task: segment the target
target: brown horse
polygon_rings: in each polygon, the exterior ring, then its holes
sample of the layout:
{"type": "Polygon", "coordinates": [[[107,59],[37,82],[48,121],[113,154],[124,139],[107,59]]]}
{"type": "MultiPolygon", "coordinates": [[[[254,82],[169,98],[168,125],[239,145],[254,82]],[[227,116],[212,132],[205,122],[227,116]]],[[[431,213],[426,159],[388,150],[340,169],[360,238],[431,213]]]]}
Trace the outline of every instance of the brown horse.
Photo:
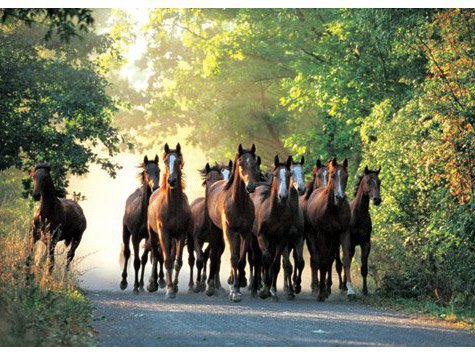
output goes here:
{"type": "Polygon", "coordinates": [[[211,255],[210,274],[208,278],[208,284],[207,295],[213,295],[215,291],[215,277],[219,269],[220,258],[224,247],[224,240],[218,232],[222,231],[230,247],[231,261],[232,270],[230,279],[231,285],[229,299],[236,302],[241,300],[240,287],[245,287],[247,283],[245,275],[246,253],[250,241],[255,214],[253,202],[248,195],[256,190],[257,167],[256,150],[254,143],[250,150],[244,149],[240,143],[233,167],[233,173],[228,181],[218,181],[211,186],[208,193],[207,208],[210,219],[210,233],[211,255]]]}
{"type": "MultiPolygon", "coordinates": [[[[300,197],[299,204],[300,202],[300,207],[305,215],[306,206],[309,198],[313,192],[317,189],[321,187],[326,187],[328,182],[328,166],[329,160],[326,164],[322,164],[321,160],[317,159],[316,163],[313,168],[313,179],[306,183],[306,191],[304,196],[300,197]]],[[[306,233],[304,235],[308,250],[310,255],[311,275],[311,287],[312,295],[317,295],[317,286],[318,282],[317,273],[318,268],[317,265],[317,257],[315,252],[316,250],[316,243],[315,239],[309,239],[306,233]]]]}
{"type": "MultiPolygon", "coordinates": [[[[379,175],[381,168],[375,171],[371,170],[366,166],[363,174],[359,176],[356,184],[355,197],[350,203],[351,214],[350,235],[351,244],[350,247],[350,258],[352,259],[355,253],[355,249],[358,244],[361,248],[361,274],[363,278],[363,294],[368,295],[367,283],[368,265],[368,259],[371,248],[371,243],[372,223],[369,211],[369,204],[371,200],[377,207],[382,201],[380,194],[380,186],[381,182],[379,175]]],[[[342,266],[338,250],[336,261],[336,267],[340,282],[340,289],[345,289],[345,284],[341,277],[342,266]]]]}
{"type": "Polygon", "coordinates": [[[153,253],[152,258],[153,266],[150,284],[150,290],[157,290],[157,277],[156,270],[157,258],[155,257],[158,250],[158,242],[160,243],[166,270],[166,277],[167,289],[166,294],[167,298],[174,298],[178,290],[178,281],[179,273],[183,263],[182,258],[186,238],[191,239],[193,227],[192,216],[187,197],[184,191],[184,179],[182,171],[184,164],[180,143],[178,143],[175,150],[171,150],[165,143],[163,160],[165,164],[166,169],[160,189],[154,192],[150,198],[148,210],[148,230],[153,253]],[[175,267],[175,273],[174,280],[172,280],[172,271],[175,267]]]}
{"type": "Polygon", "coordinates": [[[299,197],[305,193],[304,172],[303,166],[305,161],[303,155],[300,161],[292,161],[290,168],[291,173],[289,202],[292,212],[292,225],[289,232],[289,244],[284,248],[283,253],[284,285],[284,290],[291,292],[288,295],[291,299],[294,292],[298,294],[301,290],[301,277],[305,264],[303,256],[304,236],[304,223],[303,212],[299,205],[299,197]],[[290,261],[290,253],[293,252],[293,257],[295,265],[294,271],[290,261]],[[291,282],[292,270],[293,270],[293,277],[291,282]]]}
{"type": "MultiPolygon", "coordinates": [[[[207,163],[204,169],[199,171],[203,178],[203,184],[205,187],[205,197],[200,197],[194,200],[190,206],[194,224],[193,235],[194,248],[196,255],[197,276],[195,288],[193,290],[196,292],[204,291],[205,287],[206,273],[206,264],[209,257],[210,250],[209,243],[209,217],[206,208],[206,203],[209,187],[214,183],[220,180],[228,180],[232,169],[232,161],[230,160],[228,165],[218,165],[217,163],[212,167],[207,163]],[[203,253],[203,246],[205,242],[209,244],[207,248],[203,253]],[[201,273],[203,269],[203,276],[201,273]]],[[[191,271],[190,276],[190,282],[192,283],[193,274],[191,271]]],[[[218,274],[217,280],[219,280],[219,276],[218,274]]]]}
{"type": "Polygon", "coordinates": [[[49,269],[51,273],[54,266],[54,252],[57,242],[64,240],[66,246],[72,245],[67,254],[67,268],[73,259],[87,225],[83,211],[79,204],[71,200],[64,198],[64,195],[58,193],[55,189],[51,175],[51,167],[50,163],[39,163],[30,171],[30,175],[33,179],[33,197],[36,201],[40,201],[40,205],[36,210],[33,217],[30,238],[30,251],[32,251],[37,241],[41,239],[44,241],[48,248],[50,262],[49,269]],[[47,238],[48,234],[51,237],[49,242],[47,238]]]}
{"type": "Polygon", "coordinates": [[[306,232],[310,241],[314,241],[308,246],[312,249],[311,254],[317,256],[317,265],[320,272],[319,290],[317,298],[318,301],[324,301],[328,296],[331,289],[331,285],[326,284],[327,273],[331,273],[331,267],[336,253],[341,243],[343,250],[343,263],[345,271],[347,275],[347,294],[349,298],[355,295],[351,283],[350,266],[351,262],[349,253],[350,247],[350,227],[351,213],[349,204],[346,198],[345,191],[348,177],[347,168],[348,163],[346,158],[342,164],[338,164],[335,157],[328,165],[329,180],[326,187],[322,187],[313,191],[308,200],[305,212],[306,226],[306,232]]]}
{"type": "MultiPolygon", "coordinates": [[[[120,286],[122,290],[127,289],[127,265],[131,254],[130,249],[130,243],[131,237],[134,251],[134,267],[135,273],[134,292],[138,293],[139,289],[143,290],[144,282],[144,272],[147,261],[149,251],[146,247],[141,259],[139,255],[141,239],[147,239],[148,235],[147,228],[147,211],[151,194],[159,188],[159,182],[160,170],[158,166],[159,157],[157,154],[153,160],[149,160],[145,155],[143,162],[139,167],[141,169],[139,176],[141,183],[141,187],[136,189],[127,199],[123,219],[123,248],[124,264],[120,286]],[[140,266],[142,266],[140,283],[138,277],[140,266]]],[[[160,255],[160,284],[163,288],[165,282],[163,278],[163,261],[160,255]]]]}
{"type": "MultiPolygon", "coordinates": [[[[251,196],[254,202],[256,214],[253,227],[253,234],[257,237],[257,241],[262,254],[262,265],[257,258],[255,261],[257,264],[255,271],[253,285],[255,288],[259,286],[260,268],[262,266],[262,275],[264,286],[260,293],[260,297],[264,299],[270,296],[276,301],[278,300],[276,284],[278,275],[280,269],[281,257],[284,250],[290,243],[293,213],[290,203],[290,182],[292,158],[290,155],[285,163],[280,163],[277,154],[274,160],[274,165],[270,185],[260,185],[251,196]]],[[[290,282],[288,293],[288,299],[294,298],[292,285],[290,282]]],[[[253,294],[258,292],[253,288],[253,294]]]]}

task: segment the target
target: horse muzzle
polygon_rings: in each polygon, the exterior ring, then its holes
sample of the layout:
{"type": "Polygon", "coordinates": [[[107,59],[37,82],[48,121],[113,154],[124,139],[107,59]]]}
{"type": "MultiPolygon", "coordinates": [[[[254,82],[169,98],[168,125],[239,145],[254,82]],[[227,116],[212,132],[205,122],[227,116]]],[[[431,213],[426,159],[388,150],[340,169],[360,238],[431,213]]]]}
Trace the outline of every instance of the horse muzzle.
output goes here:
{"type": "Polygon", "coordinates": [[[373,198],[373,201],[374,205],[379,206],[381,204],[382,200],[380,197],[377,197],[373,198]]]}
{"type": "Polygon", "coordinates": [[[177,184],[177,179],[168,179],[167,181],[171,188],[176,188],[177,184]]]}
{"type": "Polygon", "coordinates": [[[41,194],[39,193],[35,193],[35,191],[32,195],[32,196],[35,201],[39,201],[41,198],[41,194]]]}

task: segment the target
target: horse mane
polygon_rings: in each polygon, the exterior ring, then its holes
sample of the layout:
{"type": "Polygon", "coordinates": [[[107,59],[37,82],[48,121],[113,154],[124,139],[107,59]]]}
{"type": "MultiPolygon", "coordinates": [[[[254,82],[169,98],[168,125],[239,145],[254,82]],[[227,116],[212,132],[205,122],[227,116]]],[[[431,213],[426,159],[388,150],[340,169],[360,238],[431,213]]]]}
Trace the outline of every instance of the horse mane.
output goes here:
{"type": "Polygon", "coordinates": [[[272,173],[270,172],[266,172],[266,175],[271,174],[272,174],[272,175],[271,179],[268,179],[260,185],[263,186],[265,187],[259,194],[260,199],[261,197],[261,201],[267,199],[271,194],[272,183],[273,181],[273,171],[281,167],[286,167],[286,164],[284,163],[278,163],[280,164],[276,167],[272,169],[272,173]]]}
{"type": "Polygon", "coordinates": [[[41,163],[37,163],[34,168],[35,172],[38,169],[46,169],[50,171],[51,170],[51,166],[50,163],[44,162],[39,162],[41,163]]]}
{"type": "Polygon", "coordinates": [[[307,200],[308,200],[314,189],[313,189],[316,176],[314,176],[313,179],[305,183],[306,191],[305,190],[305,195],[304,199],[307,200]]]}
{"type": "Polygon", "coordinates": [[[237,153],[235,157],[234,163],[233,165],[232,172],[229,179],[226,184],[225,188],[223,189],[228,190],[229,190],[232,185],[234,181],[235,174],[237,163],[237,161],[241,155],[243,155],[247,153],[251,154],[255,159],[256,156],[254,152],[253,154],[250,150],[244,149],[243,150],[242,154],[237,153]]]}
{"type": "Polygon", "coordinates": [[[142,188],[145,183],[145,179],[144,175],[145,169],[145,162],[144,164],[143,162],[136,167],[141,170],[137,173],[137,179],[140,181],[142,188]]]}

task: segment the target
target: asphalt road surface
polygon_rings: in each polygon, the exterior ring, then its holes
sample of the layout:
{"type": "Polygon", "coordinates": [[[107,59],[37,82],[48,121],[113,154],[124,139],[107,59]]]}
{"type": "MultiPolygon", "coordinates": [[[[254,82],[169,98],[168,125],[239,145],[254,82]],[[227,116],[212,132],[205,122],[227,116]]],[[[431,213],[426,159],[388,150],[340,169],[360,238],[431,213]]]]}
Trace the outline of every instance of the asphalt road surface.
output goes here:
{"type": "Polygon", "coordinates": [[[229,302],[226,291],[222,290],[218,295],[208,297],[203,293],[196,294],[188,291],[184,282],[175,299],[165,299],[164,290],[153,293],[144,292],[139,295],[134,295],[130,288],[124,291],[116,290],[88,291],[88,296],[95,305],[94,325],[100,346],[222,346],[226,347],[251,346],[459,346],[475,346],[475,335],[467,331],[454,328],[445,323],[413,318],[397,313],[364,306],[359,303],[346,301],[346,295],[334,290],[330,299],[323,303],[317,303],[307,290],[291,301],[286,300],[281,291],[278,303],[268,299],[252,298],[247,290],[243,291],[242,301],[238,303],[229,302]]]}

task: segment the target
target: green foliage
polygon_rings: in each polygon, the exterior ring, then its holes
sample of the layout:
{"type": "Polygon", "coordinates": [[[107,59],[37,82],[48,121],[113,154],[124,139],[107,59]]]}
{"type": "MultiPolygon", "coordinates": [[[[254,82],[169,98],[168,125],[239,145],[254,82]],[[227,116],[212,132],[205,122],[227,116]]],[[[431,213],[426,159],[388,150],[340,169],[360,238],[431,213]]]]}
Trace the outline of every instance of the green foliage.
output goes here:
{"type": "MultiPolygon", "coordinates": [[[[106,36],[99,36],[91,32],[82,39],[74,37],[67,31],[59,37],[50,34],[51,40],[46,43],[43,39],[46,32],[43,26],[32,24],[29,29],[19,20],[0,25],[0,40],[2,44],[0,51],[0,138],[0,171],[13,166],[28,171],[37,161],[51,161],[55,183],[59,188],[67,186],[66,174],[85,174],[90,163],[97,163],[113,177],[119,167],[108,158],[118,152],[120,140],[117,128],[113,126],[112,119],[116,109],[116,105],[106,92],[108,84],[103,75],[99,74],[98,62],[93,56],[108,50],[108,40],[106,36]],[[70,42],[66,45],[60,39],[66,35],[70,42]]],[[[62,21],[63,15],[58,14],[53,26],[68,25],[62,21]]],[[[79,22],[79,30],[89,22],[86,11],[85,18],[79,22]]],[[[35,14],[22,13],[21,18],[36,18],[35,14]]]]}

